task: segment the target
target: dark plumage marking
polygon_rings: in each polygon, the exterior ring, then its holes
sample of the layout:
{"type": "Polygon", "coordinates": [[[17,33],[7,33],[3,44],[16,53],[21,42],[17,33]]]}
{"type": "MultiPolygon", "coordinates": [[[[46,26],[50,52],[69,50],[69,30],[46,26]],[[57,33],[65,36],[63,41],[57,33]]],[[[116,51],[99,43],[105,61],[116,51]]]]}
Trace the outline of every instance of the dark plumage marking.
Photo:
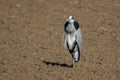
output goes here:
{"type": "MultiPolygon", "coordinates": [[[[76,30],[78,30],[79,26],[79,23],[76,21],[74,21],[74,25],[76,30]]],[[[66,29],[70,23],[71,22],[67,21],[64,26],[64,31],[67,32],[66,29]]]]}
{"type": "Polygon", "coordinates": [[[78,62],[80,59],[80,49],[78,45],[79,44],[76,44],[78,51],[78,60],[74,62],[78,62]]]}
{"type": "Polygon", "coordinates": [[[79,26],[78,22],[76,21],[75,20],[74,25],[76,30],[78,30],[79,26]]]}
{"type": "Polygon", "coordinates": [[[67,21],[64,26],[64,31],[67,32],[66,29],[70,23],[71,22],[67,21]]]}
{"type": "Polygon", "coordinates": [[[71,50],[69,47],[68,43],[67,41],[67,46],[69,50],[70,54],[71,52],[72,57],[74,57],[73,54],[75,52],[75,48],[77,45],[78,53],[78,61],[74,61],[77,62],[80,60],[80,49],[77,42],[75,40],[74,45],[71,50]]]}
{"type": "Polygon", "coordinates": [[[77,42],[75,41],[73,46],[71,50],[69,47],[68,43],[67,41],[67,46],[69,50],[69,51],[71,54],[74,53],[74,50],[77,44],[77,42]]]}

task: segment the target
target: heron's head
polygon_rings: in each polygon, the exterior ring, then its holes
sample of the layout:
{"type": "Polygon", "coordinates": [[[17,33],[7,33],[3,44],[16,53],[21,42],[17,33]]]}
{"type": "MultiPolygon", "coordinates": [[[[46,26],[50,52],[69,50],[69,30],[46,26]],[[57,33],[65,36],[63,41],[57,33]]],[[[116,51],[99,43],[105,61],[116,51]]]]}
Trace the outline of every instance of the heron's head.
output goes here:
{"type": "Polygon", "coordinates": [[[69,20],[71,20],[75,18],[73,16],[69,16],[69,20]]]}
{"type": "Polygon", "coordinates": [[[73,16],[69,16],[68,20],[66,21],[68,22],[66,30],[67,32],[71,33],[75,31],[74,21],[75,23],[75,21],[73,16]]]}
{"type": "Polygon", "coordinates": [[[74,23],[74,17],[73,16],[69,16],[68,21],[72,23],[73,21],[74,23]]]}

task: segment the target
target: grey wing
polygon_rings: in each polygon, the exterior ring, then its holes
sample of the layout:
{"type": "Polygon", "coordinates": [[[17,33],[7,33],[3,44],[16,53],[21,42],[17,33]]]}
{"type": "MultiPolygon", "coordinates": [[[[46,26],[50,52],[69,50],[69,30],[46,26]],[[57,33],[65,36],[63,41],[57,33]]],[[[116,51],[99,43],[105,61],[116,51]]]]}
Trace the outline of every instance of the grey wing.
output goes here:
{"type": "Polygon", "coordinates": [[[78,45],[80,49],[80,53],[81,52],[82,46],[82,34],[80,28],[77,30],[77,40],[76,40],[78,45]]]}

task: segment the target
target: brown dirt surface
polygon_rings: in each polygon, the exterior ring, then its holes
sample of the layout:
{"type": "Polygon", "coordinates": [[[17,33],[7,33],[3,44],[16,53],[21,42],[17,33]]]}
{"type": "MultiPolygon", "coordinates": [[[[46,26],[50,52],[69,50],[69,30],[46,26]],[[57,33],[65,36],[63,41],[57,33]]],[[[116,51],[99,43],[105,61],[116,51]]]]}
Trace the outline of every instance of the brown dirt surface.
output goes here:
{"type": "Polygon", "coordinates": [[[120,0],[0,0],[0,80],[120,80],[120,0]],[[64,48],[63,33],[64,28],[64,24],[69,15],[73,15],[78,22],[80,23],[83,36],[83,45],[80,62],[76,63],[74,68],[70,67],[72,61],[71,56],[68,51],[68,50],[64,48]]]}

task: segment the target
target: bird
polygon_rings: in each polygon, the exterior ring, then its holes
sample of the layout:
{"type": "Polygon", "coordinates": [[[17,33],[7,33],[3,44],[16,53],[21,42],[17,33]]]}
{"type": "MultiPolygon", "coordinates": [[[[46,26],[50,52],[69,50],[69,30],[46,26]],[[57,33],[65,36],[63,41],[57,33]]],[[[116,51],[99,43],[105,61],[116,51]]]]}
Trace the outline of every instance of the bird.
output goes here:
{"type": "Polygon", "coordinates": [[[80,57],[82,46],[82,34],[79,24],[74,18],[73,16],[69,16],[69,17],[65,23],[64,26],[64,37],[65,47],[68,48],[69,52],[72,56],[72,59],[73,63],[71,64],[74,68],[74,63],[76,63],[80,61],[80,57]]]}

